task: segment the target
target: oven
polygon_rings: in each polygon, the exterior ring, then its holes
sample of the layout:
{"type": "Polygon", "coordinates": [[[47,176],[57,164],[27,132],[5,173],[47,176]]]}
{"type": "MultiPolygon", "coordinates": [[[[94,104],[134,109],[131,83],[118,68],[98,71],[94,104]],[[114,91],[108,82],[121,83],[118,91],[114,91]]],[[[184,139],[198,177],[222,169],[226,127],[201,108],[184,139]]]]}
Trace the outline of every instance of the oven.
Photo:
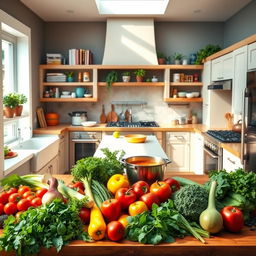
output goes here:
{"type": "Polygon", "coordinates": [[[100,143],[102,136],[101,132],[88,132],[82,131],[84,132],[70,132],[69,137],[69,144],[70,154],[69,165],[71,169],[76,162],[76,161],[81,159],[85,157],[93,156],[96,150],[100,143]]]}

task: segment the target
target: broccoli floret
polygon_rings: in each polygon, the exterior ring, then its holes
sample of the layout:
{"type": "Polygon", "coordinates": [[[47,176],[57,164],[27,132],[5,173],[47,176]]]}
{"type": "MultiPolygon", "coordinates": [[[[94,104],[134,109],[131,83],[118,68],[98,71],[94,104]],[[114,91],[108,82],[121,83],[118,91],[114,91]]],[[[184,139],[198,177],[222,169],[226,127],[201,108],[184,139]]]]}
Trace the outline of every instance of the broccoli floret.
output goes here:
{"type": "Polygon", "coordinates": [[[198,222],[200,214],[207,208],[208,202],[208,193],[203,187],[196,185],[188,185],[183,187],[174,194],[174,204],[176,208],[183,216],[187,218],[191,221],[195,221],[198,222]]]}

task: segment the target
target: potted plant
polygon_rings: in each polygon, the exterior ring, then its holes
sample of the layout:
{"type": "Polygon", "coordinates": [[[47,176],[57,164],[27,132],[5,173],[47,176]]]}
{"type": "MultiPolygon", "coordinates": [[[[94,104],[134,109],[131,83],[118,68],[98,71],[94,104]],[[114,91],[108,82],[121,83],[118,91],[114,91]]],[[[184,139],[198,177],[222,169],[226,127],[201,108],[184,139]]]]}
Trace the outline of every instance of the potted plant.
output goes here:
{"type": "Polygon", "coordinates": [[[122,78],[123,82],[129,82],[130,80],[130,72],[128,71],[122,73],[122,78]]]}
{"type": "Polygon", "coordinates": [[[112,85],[112,83],[117,82],[118,78],[118,73],[115,71],[111,71],[107,74],[106,78],[107,88],[110,89],[112,85]]]}
{"type": "Polygon", "coordinates": [[[174,55],[173,56],[175,65],[180,65],[181,63],[181,61],[184,56],[180,53],[174,53],[174,55]]]}
{"type": "Polygon", "coordinates": [[[171,56],[169,56],[165,58],[165,63],[167,64],[171,64],[171,56]]]}
{"type": "Polygon", "coordinates": [[[206,47],[201,49],[197,52],[197,60],[196,58],[195,64],[198,64],[199,65],[203,63],[205,58],[206,58],[211,55],[221,50],[221,49],[219,45],[214,45],[208,44],[210,45],[206,45],[206,47]]]}
{"type": "Polygon", "coordinates": [[[24,105],[27,101],[27,97],[23,94],[17,94],[18,100],[18,104],[15,108],[15,116],[21,116],[23,108],[23,103],[24,105]]]}
{"type": "Polygon", "coordinates": [[[160,65],[165,64],[165,55],[161,52],[157,52],[158,64],[160,65]]]}
{"type": "Polygon", "coordinates": [[[73,82],[74,78],[73,80],[73,76],[74,72],[68,72],[66,73],[67,77],[67,81],[69,82],[73,82]]]}
{"type": "Polygon", "coordinates": [[[142,82],[143,80],[144,75],[145,77],[146,71],[143,69],[139,69],[135,71],[134,72],[135,76],[136,74],[136,81],[138,82],[142,82]]]}
{"type": "Polygon", "coordinates": [[[3,97],[4,113],[5,117],[9,118],[13,118],[15,110],[15,109],[19,104],[19,99],[17,94],[15,93],[10,93],[3,97]]]}

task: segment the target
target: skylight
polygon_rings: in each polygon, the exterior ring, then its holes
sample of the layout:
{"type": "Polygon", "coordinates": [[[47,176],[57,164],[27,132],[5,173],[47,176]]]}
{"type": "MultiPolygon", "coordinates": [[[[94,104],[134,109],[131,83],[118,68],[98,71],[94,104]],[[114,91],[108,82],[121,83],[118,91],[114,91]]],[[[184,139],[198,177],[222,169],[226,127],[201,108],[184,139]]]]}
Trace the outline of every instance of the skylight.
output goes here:
{"type": "Polygon", "coordinates": [[[169,0],[95,0],[99,13],[99,14],[104,15],[162,15],[165,13],[169,0]]]}

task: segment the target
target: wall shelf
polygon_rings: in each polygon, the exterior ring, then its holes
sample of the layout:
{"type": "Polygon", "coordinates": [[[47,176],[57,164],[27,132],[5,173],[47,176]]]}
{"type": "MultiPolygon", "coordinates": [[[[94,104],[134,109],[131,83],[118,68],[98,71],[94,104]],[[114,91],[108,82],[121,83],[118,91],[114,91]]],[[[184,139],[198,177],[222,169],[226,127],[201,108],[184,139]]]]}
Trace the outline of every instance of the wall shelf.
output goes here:
{"type": "Polygon", "coordinates": [[[93,83],[91,82],[43,82],[42,85],[45,86],[68,86],[66,87],[71,86],[93,86],[93,83]]]}
{"type": "Polygon", "coordinates": [[[201,82],[170,82],[170,86],[195,86],[202,87],[203,85],[203,83],[201,82]]]}
{"type": "Polygon", "coordinates": [[[40,102],[97,102],[98,99],[96,98],[40,98],[40,102]]]}
{"type": "MultiPolygon", "coordinates": [[[[162,87],[164,86],[164,82],[116,82],[111,85],[113,86],[128,87],[135,86],[133,87],[140,86],[145,87],[154,86],[158,86],[162,87]]],[[[98,82],[98,85],[101,86],[106,86],[106,82],[98,82]]]]}
{"type": "Polygon", "coordinates": [[[185,102],[190,103],[197,102],[201,102],[204,100],[201,98],[165,98],[164,101],[170,103],[180,103],[178,102],[183,103],[187,103],[185,102]]]}

